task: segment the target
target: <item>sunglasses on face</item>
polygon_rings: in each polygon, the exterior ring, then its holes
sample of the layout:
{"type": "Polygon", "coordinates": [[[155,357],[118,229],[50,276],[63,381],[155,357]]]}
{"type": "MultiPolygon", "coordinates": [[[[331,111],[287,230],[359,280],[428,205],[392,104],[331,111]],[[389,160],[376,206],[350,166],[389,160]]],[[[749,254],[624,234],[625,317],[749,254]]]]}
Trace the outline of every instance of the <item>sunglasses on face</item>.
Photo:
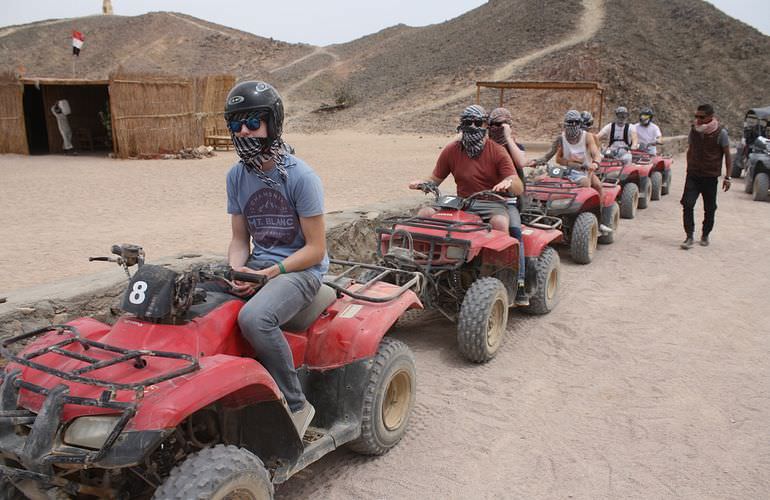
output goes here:
{"type": "Polygon", "coordinates": [[[566,126],[577,126],[581,124],[582,123],[578,120],[569,120],[564,122],[566,126]]]}
{"type": "Polygon", "coordinates": [[[650,119],[651,117],[652,116],[647,114],[644,114],[640,115],[640,118],[643,119],[650,119]]]}
{"type": "Polygon", "coordinates": [[[491,127],[501,127],[507,123],[508,122],[502,121],[504,122],[493,122],[488,125],[491,127]]]}
{"type": "Polygon", "coordinates": [[[461,121],[461,125],[464,126],[469,126],[474,125],[472,126],[480,127],[485,123],[483,119],[465,119],[461,121]]]}
{"type": "Polygon", "coordinates": [[[237,120],[228,120],[228,127],[231,132],[236,133],[240,132],[242,130],[242,126],[245,125],[250,131],[254,131],[258,130],[261,126],[264,119],[264,115],[255,115],[243,119],[237,120]]]}

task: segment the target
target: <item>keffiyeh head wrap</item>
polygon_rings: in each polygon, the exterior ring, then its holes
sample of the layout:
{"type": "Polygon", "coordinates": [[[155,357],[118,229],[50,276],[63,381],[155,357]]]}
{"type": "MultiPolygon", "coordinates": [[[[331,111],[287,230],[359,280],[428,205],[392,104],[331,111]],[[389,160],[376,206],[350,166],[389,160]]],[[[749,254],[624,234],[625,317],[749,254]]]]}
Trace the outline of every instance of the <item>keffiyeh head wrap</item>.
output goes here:
{"type": "Polygon", "coordinates": [[[489,113],[489,122],[490,126],[489,131],[489,137],[497,143],[503,145],[506,143],[504,128],[500,126],[491,126],[494,124],[506,123],[510,126],[512,122],[512,115],[508,109],[502,107],[496,108],[489,113]]]}
{"type": "Polygon", "coordinates": [[[486,119],[484,108],[478,105],[472,105],[465,108],[460,117],[461,123],[457,130],[462,133],[461,144],[462,150],[471,158],[475,158],[479,157],[483,150],[485,142],[487,130],[481,126],[474,125],[474,121],[483,123],[486,119]]]}
{"type": "Polygon", "coordinates": [[[582,122],[580,113],[576,110],[570,110],[565,114],[564,121],[564,133],[567,140],[572,144],[577,143],[580,137],[581,131],[581,124],[582,122]]]}

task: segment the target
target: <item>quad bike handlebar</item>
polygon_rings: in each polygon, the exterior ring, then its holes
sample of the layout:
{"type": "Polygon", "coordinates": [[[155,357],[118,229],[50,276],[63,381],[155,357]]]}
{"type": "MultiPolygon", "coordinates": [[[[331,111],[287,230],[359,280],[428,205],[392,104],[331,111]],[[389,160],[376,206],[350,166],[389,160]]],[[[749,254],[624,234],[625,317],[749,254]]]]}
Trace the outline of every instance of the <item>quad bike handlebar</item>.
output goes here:
{"type": "Polygon", "coordinates": [[[511,199],[502,195],[498,192],[490,190],[484,190],[472,194],[465,198],[466,205],[468,205],[473,201],[477,200],[484,201],[499,202],[505,204],[511,199]]]}
{"type": "MultiPolygon", "coordinates": [[[[504,196],[498,192],[490,190],[484,190],[470,194],[467,198],[453,197],[451,198],[461,200],[461,203],[452,203],[452,207],[458,208],[462,210],[467,209],[473,201],[480,199],[487,201],[497,202],[507,204],[512,198],[504,196]]],[[[417,189],[421,190],[426,194],[434,194],[436,201],[439,201],[442,197],[441,191],[434,182],[423,182],[417,185],[417,189]]]]}

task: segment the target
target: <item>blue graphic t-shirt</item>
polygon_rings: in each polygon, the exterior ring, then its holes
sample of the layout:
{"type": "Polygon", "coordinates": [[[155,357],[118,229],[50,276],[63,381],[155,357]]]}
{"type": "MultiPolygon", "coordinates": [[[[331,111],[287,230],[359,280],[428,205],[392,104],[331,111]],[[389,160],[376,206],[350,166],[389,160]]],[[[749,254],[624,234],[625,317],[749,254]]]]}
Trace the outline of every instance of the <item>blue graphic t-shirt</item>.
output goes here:
{"type": "MultiPolygon", "coordinates": [[[[305,245],[305,240],[299,221],[299,217],[310,217],[323,214],[323,188],[320,180],[313,170],[301,160],[291,155],[287,155],[285,165],[288,179],[284,184],[277,169],[273,168],[265,174],[280,185],[276,188],[272,188],[260,180],[258,176],[249,172],[241,162],[233,166],[227,174],[228,213],[234,215],[245,215],[252,242],[252,258],[261,261],[279,262],[305,245]]],[[[328,269],[328,257],[326,254],[322,262],[310,268],[320,281],[323,275],[328,269]]]]}

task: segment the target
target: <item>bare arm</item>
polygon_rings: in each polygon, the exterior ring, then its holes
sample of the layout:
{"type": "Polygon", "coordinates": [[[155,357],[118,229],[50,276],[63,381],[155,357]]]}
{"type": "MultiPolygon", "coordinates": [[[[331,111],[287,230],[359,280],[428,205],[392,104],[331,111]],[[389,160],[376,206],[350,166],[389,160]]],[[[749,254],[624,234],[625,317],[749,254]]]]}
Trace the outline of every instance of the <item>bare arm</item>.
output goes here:
{"type": "MultiPolygon", "coordinates": [[[[309,217],[300,217],[299,221],[305,240],[305,245],[286,258],[281,262],[286,272],[299,271],[305,270],[322,261],[326,251],[325,224],[323,215],[309,217]]],[[[232,238],[228,250],[228,261],[233,270],[258,274],[263,274],[269,278],[273,278],[281,273],[280,267],[276,264],[259,271],[244,267],[250,254],[249,235],[246,220],[243,215],[232,215],[232,238]]],[[[241,295],[250,293],[253,285],[236,281],[237,287],[233,289],[234,293],[241,295]]]]}
{"type": "Polygon", "coordinates": [[[505,123],[503,126],[504,133],[506,141],[506,147],[513,161],[514,165],[518,170],[524,167],[526,162],[526,158],[524,152],[518,147],[512,134],[511,128],[509,124],[505,123]]]}
{"type": "Polygon", "coordinates": [[[538,165],[542,165],[547,163],[556,154],[560,144],[562,138],[558,137],[551,143],[550,148],[544,155],[540,157],[530,161],[527,165],[531,167],[538,165]]]}
{"type": "Polygon", "coordinates": [[[498,192],[503,191],[507,191],[513,195],[520,195],[524,190],[524,186],[518,174],[515,174],[507,177],[493,187],[492,190],[498,192]]]}
{"type": "Polygon", "coordinates": [[[409,189],[418,189],[418,185],[425,182],[433,182],[436,186],[440,185],[443,181],[443,179],[440,179],[432,175],[425,179],[418,179],[414,180],[409,183],[409,189]]]}
{"type": "Polygon", "coordinates": [[[250,254],[250,245],[248,228],[245,216],[241,214],[235,214],[231,216],[231,226],[232,236],[228,248],[228,263],[233,268],[241,267],[245,265],[250,254]]]}
{"type": "Polygon", "coordinates": [[[323,214],[311,217],[300,217],[299,220],[305,240],[305,245],[282,261],[286,272],[301,271],[309,268],[321,262],[326,254],[325,220],[323,214]]]}
{"type": "Polygon", "coordinates": [[[563,155],[563,149],[561,144],[560,143],[557,147],[556,156],[556,160],[555,160],[557,164],[565,166],[568,166],[568,161],[563,155]]]}
{"type": "Polygon", "coordinates": [[[586,142],[591,158],[593,162],[598,162],[601,158],[601,154],[594,136],[595,135],[591,133],[587,133],[586,142]]]}
{"type": "Polygon", "coordinates": [[[729,145],[724,147],[723,147],[725,166],[725,175],[723,180],[722,187],[725,192],[728,191],[731,185],[730,175],[732,166],[732,162],[729,145]]]}

